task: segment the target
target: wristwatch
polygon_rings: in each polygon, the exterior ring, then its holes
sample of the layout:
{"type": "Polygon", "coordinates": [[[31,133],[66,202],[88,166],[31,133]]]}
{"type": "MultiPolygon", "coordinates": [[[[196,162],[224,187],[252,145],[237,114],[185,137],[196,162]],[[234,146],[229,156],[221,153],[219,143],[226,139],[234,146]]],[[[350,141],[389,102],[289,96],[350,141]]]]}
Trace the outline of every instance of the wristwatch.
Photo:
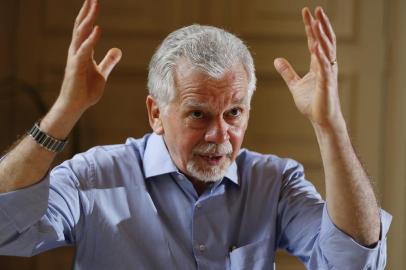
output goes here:
{"type": "Polygon", "coordinates": [[[41,130],[39,126],[39,122],[38,122],[33,125],[33,126],[27,133],[41,146],[47,150],[53,152],[58,153],[62,151],[67,142],[67,138],[66,140],[59,140],[47,134],[41,130]]]}

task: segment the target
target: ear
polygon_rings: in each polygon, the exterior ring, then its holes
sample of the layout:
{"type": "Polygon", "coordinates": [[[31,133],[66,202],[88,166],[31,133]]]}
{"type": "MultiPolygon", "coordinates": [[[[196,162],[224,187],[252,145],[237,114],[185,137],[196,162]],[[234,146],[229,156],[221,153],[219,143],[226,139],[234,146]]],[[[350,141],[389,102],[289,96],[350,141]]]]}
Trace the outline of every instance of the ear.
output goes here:
{"type": "Polygon", "coordinates": [[[160,135],[164,134],[164,130],[161,118],[160,110],[157,103],[151,95],[148,95],[146,100],[146,104],[148,113],[149,121],[151,127],[156,134],[160,135]]]}

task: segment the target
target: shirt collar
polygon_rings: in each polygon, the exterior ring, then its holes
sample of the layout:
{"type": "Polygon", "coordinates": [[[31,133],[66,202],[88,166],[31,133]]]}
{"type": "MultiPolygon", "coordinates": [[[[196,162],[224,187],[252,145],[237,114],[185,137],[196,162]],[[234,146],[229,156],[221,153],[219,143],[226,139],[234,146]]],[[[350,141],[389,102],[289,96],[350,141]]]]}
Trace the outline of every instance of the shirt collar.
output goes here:
{"type": "MultiPolygon", "coordinates": [[[[146,146],[143,158],[143,166],[146,179],[147,178],[164,174],[175,172],[179,172],[176,166],[173,162],[167,149],[163,137],[160,135],[155,134],[157,133],[152,133],[147,140],[146,146]]],[[[238,185],[239,183],[238,178],[237,165],[235,160],[229,167],[224,177],[238,185]]]]}
{"type": "Polygon", "coordinates": [[[144,172],[146,178],[179,171],[173,162],[167,149],[164,141],[161,135],[157,135],[156,133],[152,133],[148,138],[144,154],[143,161],[144,172]]]}

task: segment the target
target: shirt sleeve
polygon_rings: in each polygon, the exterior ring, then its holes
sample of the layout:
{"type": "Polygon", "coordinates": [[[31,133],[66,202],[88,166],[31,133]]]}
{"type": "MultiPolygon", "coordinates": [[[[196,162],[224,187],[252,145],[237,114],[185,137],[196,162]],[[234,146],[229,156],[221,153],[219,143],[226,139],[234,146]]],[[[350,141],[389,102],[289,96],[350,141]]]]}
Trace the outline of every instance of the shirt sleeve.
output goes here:
{"type": "Polygon", "coordinates": [[[293,255],[298,257],[305,265],[307,269],[352,269],[356,270],[365,269],[383,269],[386,262],[386,235],[388,231],[391,220],[391,216],[383,210],[380,211],[381,223],[381,232],[380,239],[374,248],[368,248],[361,245],[334,225],[328,213],[326,205],[319,194],[311,183],[305,179],[303,168],[300,164],[292,160],[287,160],[283,176],[281,190],[278,207],[278,232],[279,236],[278,247],[286,250],[293,255]]]}
{"type": "Polygon", "coordinates": [[[38,183],[29,187],[6,193],[0,194],[0,255],[17,256],[29,257],[44,251],[61,246],[74,244],[76,235],[75,229],[81,214],[81,203],[82,197],[79,188],[80,178],[87,176],[88,166],[82,157],[77,157],[56,167],[49,173],[38,183]]]}
{"type": "Polygon", "coordinates": [[[380,223],[381,221],[380,237],[378,242],[373,249],[361,245],[348,235],[335,226],[330,217],[327,208],[326,204],[323,209],[323,213],[321,225],[320,238],[320,248],[332,269],[341,269],[343,265],[348,265],[351,261],[351,269],[384,269],[386,262],[386,246],[387,232],[388,232],[392,217],[388,213],[381,209],[380,212],[380,223]]]}

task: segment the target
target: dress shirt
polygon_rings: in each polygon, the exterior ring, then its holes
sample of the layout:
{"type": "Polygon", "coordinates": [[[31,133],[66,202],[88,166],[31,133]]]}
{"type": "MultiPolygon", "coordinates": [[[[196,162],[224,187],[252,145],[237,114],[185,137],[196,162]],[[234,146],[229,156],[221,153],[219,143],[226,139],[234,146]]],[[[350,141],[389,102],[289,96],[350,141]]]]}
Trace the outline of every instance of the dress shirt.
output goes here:
{"type": "Polygon", "coordinates": [[[190,181],[174,165],[162,137],[155,134],[148,134],[140,139],[129,138],[125,144],[96,147],[78,155],[56,167],[40,182],[30,187],[0,195],[0,255],[31,256],[52,248],[68,245],[76,245],[75,269],[146,269],[150,270],[167,269],[204,270],[275,269],[275,252],[279,247],[296,256],[310,269],[383,269],[386,261],[386,236],[392,217],[384,211],[380,210],[381,224],[380,240],[374,248],[366,248],[338,229],[329,217],[325,203],[310,182],[305,179],[302,165],[292,160],[261,154],[242,149],[222,180],[210,185],[199,197],[190,181]]]}

